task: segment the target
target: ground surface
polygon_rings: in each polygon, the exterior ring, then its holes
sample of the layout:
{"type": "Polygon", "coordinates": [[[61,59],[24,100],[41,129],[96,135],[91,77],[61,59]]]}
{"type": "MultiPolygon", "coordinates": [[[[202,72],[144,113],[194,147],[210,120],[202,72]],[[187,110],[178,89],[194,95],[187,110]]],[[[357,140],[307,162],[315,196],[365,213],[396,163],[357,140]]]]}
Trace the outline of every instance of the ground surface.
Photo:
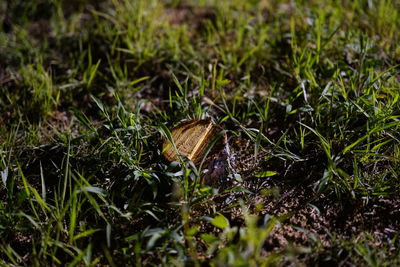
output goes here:
{"type": "Polygon", "coordinates": [[[0,189],[0,265],[98,265],[259,266],[264,265],[337,266],[400,266],[400,100],[400,13],[400,4],[396,1],[267,1],[233,1],[75,0],[66,2],[55,0],[23,1],[12,0],[0,3],[0,189]],[[196,184],[204,175],[191,162],[168,163],[162,155],[162,142],[180,121],[209,118],[226,130],[231,166],[216,160],[218,181],[214,188],[196,184]]]}

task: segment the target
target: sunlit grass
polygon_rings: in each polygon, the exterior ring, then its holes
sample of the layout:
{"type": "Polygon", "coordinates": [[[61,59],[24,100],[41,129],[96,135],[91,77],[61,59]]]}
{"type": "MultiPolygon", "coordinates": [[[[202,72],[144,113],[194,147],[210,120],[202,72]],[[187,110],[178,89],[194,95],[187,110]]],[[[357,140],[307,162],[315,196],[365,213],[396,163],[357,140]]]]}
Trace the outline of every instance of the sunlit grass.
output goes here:
{"type": "Polygon", "coordinates": [[[398,264],[398,226],[389,218],[382,219],[385,242],[376,245],[371,228],[353,230],[350,236],[325,225],[327,242],[312,233],[314,225],[298,226],[291,221],[300,209],[310,207],[322,214],[337,203],[337,213],[353,207],[354,214],[371,213],[383,200],[389,209],[398,203],[400,157],[399,4],[394,1],[233,1],[126,0],[76,1],[45,1],[10,1],[0,5],[0,142],[0,265],[112,265],[220,265],[317,264],[330,263],[380,266],[398,264]],[[225,128],[238,167],[248,169],[239,173],[230,168],[228,176],[236,182],[219,189],[198,184],[203,171],[187,161],[168,163],[162,156],[161,140],[171,138],[170,129],[185,119],[209,117],[225,128]],[[294,239],[284,246],[272,248],[266,241],[286,226],[308,234],[307,242],[299,244],[294,239]],[[288,207],[284,214],[265,214],[273,203],[277,208],[300,196],[305,189],[309,195],[298,207],[288,207]],[[235,142],[246,143],[244,151],[234,151],[235,142]]]}

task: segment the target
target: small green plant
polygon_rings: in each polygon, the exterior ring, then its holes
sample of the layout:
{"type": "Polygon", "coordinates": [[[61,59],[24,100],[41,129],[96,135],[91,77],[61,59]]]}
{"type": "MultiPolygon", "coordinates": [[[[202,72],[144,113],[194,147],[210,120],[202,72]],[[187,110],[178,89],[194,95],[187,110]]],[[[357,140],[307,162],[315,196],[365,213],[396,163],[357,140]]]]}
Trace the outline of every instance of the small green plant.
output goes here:
{"type": "Polygon", "coordinates": [[[179,0],[104,0],[100,1],[80,0],[71,5],[62,0],[18,1],[0,1],[0,265],[139,265],[302,265],[360,265],[383,266],[399,265],[398,257],[400,137],[399,67],[400,49],[400,6],[396,1],[360,0],[349,1],[179,0]],[[232,164],[226,189],[209,187],[200,184],[203,166],[195,166],[185,158],[171,164],[162,157],[163,139],[171,139],[170,130],[184,120],[210,118],[226,130],[232,164]],[[270,237],[286,238],[289,233],[288,245],[265,243],[270,237]]]}
{"type": "MultiPolygon", "coordinates": [[[[208,234],[202,234],[201,236],[202,240],[208,244],[207,254],[213,255],[211,263],[211,266],[218,266],[222,264],[226,264],[230,266],[267,266],[273,264],[278,263],[280,259],[280,255],[276,253],[265,253],[263,247],[267,238],[270,234],[272,230],[278,223],[277,219],[268,215],[264,218],[264,223],[260,226],[257,225],[258,217],[244,212],[245,227],[231,227],[227,218],[220,213],[209,222],[214,226],[222,230],[222,232],[216,236],[208,234]]],[[[245,208],[243,205],[241,209],[245,208]]]]}

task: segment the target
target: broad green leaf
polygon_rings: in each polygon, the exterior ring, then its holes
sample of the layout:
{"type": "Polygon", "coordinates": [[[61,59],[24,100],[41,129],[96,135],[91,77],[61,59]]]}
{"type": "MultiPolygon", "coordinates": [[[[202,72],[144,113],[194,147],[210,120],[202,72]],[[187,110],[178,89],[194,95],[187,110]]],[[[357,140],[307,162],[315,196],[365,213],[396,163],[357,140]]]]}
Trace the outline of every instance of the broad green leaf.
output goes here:
{"type": "Polygon", "coordinates": [[[227,218],[220,214],[220,215],[217,216],[211,221],[211,225],[212,224],[216,227],[221,229],[225,229],[225,228],[229,227],[229,222],[227,218]]]}
{"type": "Polygon", "coordinates": [[[201,240],[202,239],[207,243],[212,243],[218,240],[219,239],[215,236],[211,234],[201,234],[200,238],[201,236],[201,240]]]}
{"type": "Polygon", "coordinates": [[[254,176],[258,177],[269,177],[277,175],[279,173],[272,171],[266,171],[259,173],[254,176]]]}

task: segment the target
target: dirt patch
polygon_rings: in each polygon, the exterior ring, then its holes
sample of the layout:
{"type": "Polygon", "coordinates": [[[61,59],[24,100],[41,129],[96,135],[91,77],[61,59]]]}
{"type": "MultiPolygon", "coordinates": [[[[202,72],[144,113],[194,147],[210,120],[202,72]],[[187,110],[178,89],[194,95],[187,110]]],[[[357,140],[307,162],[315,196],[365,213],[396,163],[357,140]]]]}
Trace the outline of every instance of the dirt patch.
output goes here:
{"type": "Polygon", "coordinates": [[[47,122],[45,126],[41,128],[41,143],[51,143],[53,138],[55,138],[57,134],[68,132],[71,136],[73,138],[77,137],[79,133],[78,124],[75,119],[73,115],[68,112],[56,110],[51,113],[47,119],[47,122]]]}
{"type": "Polygon", "coordinates": [[[314,194],[311,189],[304,188],[293,188],[285,192],[277,201],[273,201],[269,198],[264,199],[266,204],[263,210],[259,214],[261,218],[268,214],[281,218],[288,216],[282,223],[276,226],[266,242],[265,249],[269,251],[280,251],[284,249],[289,245],[293,245],[296,247],[311,247],[318,245],[327,250],[335,247],[335,242],[340,239],[348,240],[364,240],[366,235],[372,236],[373,239],[368,241],[368,245],[377,248],[388,248],[393,251],[398,249],[399,243],[398,241],[393,242],[398,234],[400,223],[400,199],[371,199],[368,205],[363,204],[361,200],[335,200],[335,197],[324,195],[317,197],[312,197],[314,194]]]}
{"type": "Polygon", "coordinates": [[[29,25],[27,29],[29,34],[33,37],[39,41],[41,41],[43,40],[50,35],[51,31],[52,31],[50,22],[46,20],[40,20],[33,22],[29,25]]]}
{"type": "Polygon", "coordinates": [[[165,9],[166,14],[169,19],[171,25],[180,25],[184,24],[188,25],[191,29],[195,31],[199,31],[203,30],[208,22],[214,23],[217,17],[216,10],[210,7],[195,7],[188,5],[181,5],[174,8],[170,7],[165,9]]]}
{"type": "MultiPolygon", "coordinates": [[[[324,194],[317,196],[310,185],[291,185],[284,182],[279,184],[275,191],[281,191],[279,196],[272,194],[265,195],[260,192],[250,196],[239,192],[231,192],[227,194],[220,194],[213,197],[208,201],[192,207],[191,214],[192,218],[200,217],[205,215],[213,217],[215,211],[221,212],[229,221],[231,226],[245,227],[245,223],[243,211],[241,206],[232,207],[239,199],[243,199],[246,207],[250,208],[250,213],[259,216],[259,225],[263,225],[265,218],[271,216],[278,218],[278,222],[264,243],[264,253],[279,252],[292,250],[300,255],[298,259],[302,262],[311,265],[330,262],[331,255],[335,261],[331,263],[353,266],[358,259],[360,264],[366,264],[361,256],[352,250],[358,245],[367,246],[381,251],[385,250],[393,256],[399,248],[400,243],[397,237],[400,229],[400,199],[397,197],[393,199],[383,198],[370,199],[368,203],[363,203],[363,199],[338,200],[334,194],[324,194]],[[309,249],[318,249],[318,253],[308,253],[309,249]]],[[[200,231],[204,233],[213,233],[218,235],[219,231],[207,223],[201,225],[200,231]]],[[[270,188],[271,193],[274,188],[270,188]]]]}

